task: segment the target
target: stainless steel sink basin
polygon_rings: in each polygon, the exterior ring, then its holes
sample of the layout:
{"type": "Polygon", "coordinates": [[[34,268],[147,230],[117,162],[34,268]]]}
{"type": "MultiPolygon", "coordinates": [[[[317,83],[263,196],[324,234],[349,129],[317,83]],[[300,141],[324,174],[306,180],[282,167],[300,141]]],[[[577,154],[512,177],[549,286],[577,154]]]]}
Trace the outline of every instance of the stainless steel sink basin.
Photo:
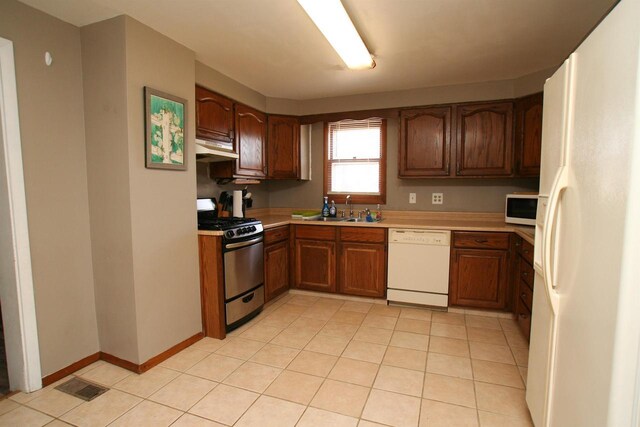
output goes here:
{"type": "Polygon", "coordinates": [[[347,221],[348,219],[349,218],[331,217],[321,217],[315,220],[317,221],[332,222],[336,222],[347,221]]]}
{"type": "MultiPolygon", "coordinates": [[[[367,222],[365,218],[350,218],[345,220],[348,222],[354,222],[358,223],[363,222],[367,222]]],[[[370,221],[370,223],[374,223],[382,221],[383,220],[373,220],[375,221],[370,221]]]]}

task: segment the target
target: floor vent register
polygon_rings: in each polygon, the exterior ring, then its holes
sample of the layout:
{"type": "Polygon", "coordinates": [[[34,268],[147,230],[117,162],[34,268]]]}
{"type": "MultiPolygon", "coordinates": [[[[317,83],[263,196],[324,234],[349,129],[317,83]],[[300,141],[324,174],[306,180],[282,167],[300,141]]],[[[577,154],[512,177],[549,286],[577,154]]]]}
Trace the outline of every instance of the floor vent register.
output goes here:
{"type": "Polygon", "coordinates": [[[55,387],[58,390],[87,401],[90,401],[109,390],[108,388],[97,385],[86,381],[76,377],[75,377],[68,381],[55,387]]]}

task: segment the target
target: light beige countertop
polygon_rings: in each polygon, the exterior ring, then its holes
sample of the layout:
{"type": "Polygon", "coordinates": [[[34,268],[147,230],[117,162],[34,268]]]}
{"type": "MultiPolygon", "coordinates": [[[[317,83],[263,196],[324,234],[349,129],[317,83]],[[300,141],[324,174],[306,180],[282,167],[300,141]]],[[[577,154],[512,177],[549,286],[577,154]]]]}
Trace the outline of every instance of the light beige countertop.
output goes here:
{"type": "MultiPolygon", "coordinates": [[[[397,211],[383,212],[383,222],[327,222],[315,220],[308,221],[292,219],[290,215],[291,209],[258,209],[248,212],[248,216],[254,217],[260,220],[266,230],[291,224],[316,226],[361,227],[402,228],[449,230],[456,231],[480,231],[503,232],[514,232],[530,243],[534,245],[534,227],[509,224],[505,223],[502,214],[487,213],[449,212],[397,211]]],[[[199,230],[198,235],[222,236],[222,231],[209,231],[199,230]]]]}

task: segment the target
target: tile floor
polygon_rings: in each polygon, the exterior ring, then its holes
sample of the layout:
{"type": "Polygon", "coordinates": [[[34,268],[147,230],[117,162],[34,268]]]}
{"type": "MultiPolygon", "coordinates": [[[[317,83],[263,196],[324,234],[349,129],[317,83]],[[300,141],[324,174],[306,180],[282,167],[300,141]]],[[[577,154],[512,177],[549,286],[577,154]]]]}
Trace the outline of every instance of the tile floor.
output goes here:
{"type": "Polygon", "coordinates": [[[288,294],[266,307],[260,316],[232,333],[223,341],[205,338],[140,376],[104,362],[98,362],[74,374],[112,389],[88,403],[49,387],[31,394],[19,393],[0,401],[0,426],[211,426],[302,426],[510,426],[532,426],[524,399],[528,352],[526,342],[513,319],[442,312],[296,294],[288,294]]]}

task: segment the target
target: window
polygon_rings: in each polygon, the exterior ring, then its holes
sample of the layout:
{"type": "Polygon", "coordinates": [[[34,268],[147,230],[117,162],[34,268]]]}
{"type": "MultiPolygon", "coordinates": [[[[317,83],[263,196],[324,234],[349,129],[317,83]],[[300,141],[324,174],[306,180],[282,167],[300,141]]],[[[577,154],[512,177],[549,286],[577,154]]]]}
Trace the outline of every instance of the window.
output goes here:
{"type": "Polygon", "coordinates": [[[329,200],[334,200],[338,203],[344,203],[347,195],[351,195],[353,203],[373,204],[377,203],[386,204],[386,120],[378,118],[371,118],[364,120],[344,120],[337,122],[325,123],[325,157],[324,194],[329,196],[329,200]]]}

